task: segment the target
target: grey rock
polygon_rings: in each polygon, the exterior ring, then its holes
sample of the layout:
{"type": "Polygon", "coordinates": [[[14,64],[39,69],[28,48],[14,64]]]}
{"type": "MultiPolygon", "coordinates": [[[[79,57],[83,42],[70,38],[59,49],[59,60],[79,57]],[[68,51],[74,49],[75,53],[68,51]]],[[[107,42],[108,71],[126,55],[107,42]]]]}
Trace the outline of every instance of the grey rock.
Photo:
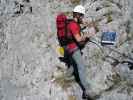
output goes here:
{"type": "MultiPolygon", "coordinates": [[[[29,3],[25,0],[0,0],[0,100],[82,100],[82,91],[78,84],[75,81],[72,75],[73,69],[71,69],[68,73],[67,66],[57,58],[60,56],[57,51],[58,43],[56,36],[56,26],[55,21],[56,15],[60,12],[70,12],[76,4],[72,4],[71,0],[29,0],[29,3]]],[[[132,8],[133,8],[131,0],[83,0],[79,2],[87,8],[86,12],[85,19],[92,21],[96,21],[96,23],[98,30],[97,34],[93,37],[98,44],[100,40],[101,33],[107,29],[109,31],[117,31],[117,40],[116,44],[112,48],[120,52],[116,52],[111,49],[105,47],[99,46],[89,42],[86,46],[83,51],[84,53],[83,57],[85,62],[87,72],[87,80],[89,84],[89,93],[93,96],[97,95],[100,97],[96,100],[133,100],[133,70],[130,69],[128,64],[122,63],[121,62],[129,60],[133,60],[133,51],[133,43],[132,36],[133,38],[132,29],[133,24],[132,15],[132,8]],[[122,52],[125,55],[121,55],[122,52]]],[[[89,31],[88,27],[85,31],[89,31]]]]}

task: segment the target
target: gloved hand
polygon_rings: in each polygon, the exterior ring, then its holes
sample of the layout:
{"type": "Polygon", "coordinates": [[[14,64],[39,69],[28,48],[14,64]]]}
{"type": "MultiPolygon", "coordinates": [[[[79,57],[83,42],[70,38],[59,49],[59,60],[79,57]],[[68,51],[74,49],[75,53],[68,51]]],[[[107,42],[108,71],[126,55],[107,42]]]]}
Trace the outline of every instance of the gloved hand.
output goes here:
{"type": "Polygon", "coordinates": [[[89,37],[85,37],[83,41],[79,42],[78,45],[81,50],[85,47],[86,43],[89,41],[89,37]]]}

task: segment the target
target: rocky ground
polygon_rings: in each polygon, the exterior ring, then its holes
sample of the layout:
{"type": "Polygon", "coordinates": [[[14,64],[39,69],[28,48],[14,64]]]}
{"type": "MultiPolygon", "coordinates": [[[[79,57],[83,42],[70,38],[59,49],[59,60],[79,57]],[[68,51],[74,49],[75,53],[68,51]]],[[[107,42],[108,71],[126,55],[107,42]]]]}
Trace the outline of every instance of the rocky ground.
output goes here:
{"type": "MultiPolygon", "coordinates": [[[[84,53],[83,57],[84,57],[88,74],[88,82],[90,85],[90,90],[100,96],[95,100],[133,100],[133,66],[129,62],[133,62],[133,12],[132,14],[133,2],[130,0],[0,0],[0,100],[82,100],[81,96],[82,92],[79,86],[75,81],[73,76],[68,75],[67,68],[64,63],[59,61],[58,57],[60,56],[57,51],[58,43],[56,36],[56,32],[55,19],[57,14],[62,11],[67,15],[71,15],[71,11],[75,5],[80,4],[84,5],[86,9],[86,14],[84,18],[90,21],[95,21],[97,28],[97,34],[93,37],[93,41],[99,42],[103,31],[107,30],[117,32],[117,40],[115,46],[111,46],[111,48],[101,47],[102,51],[98,46],[91,42],[87,45],[83,51],[84,53]]],[[[89,31],[88,27],[85,31],[89,31]]]]}

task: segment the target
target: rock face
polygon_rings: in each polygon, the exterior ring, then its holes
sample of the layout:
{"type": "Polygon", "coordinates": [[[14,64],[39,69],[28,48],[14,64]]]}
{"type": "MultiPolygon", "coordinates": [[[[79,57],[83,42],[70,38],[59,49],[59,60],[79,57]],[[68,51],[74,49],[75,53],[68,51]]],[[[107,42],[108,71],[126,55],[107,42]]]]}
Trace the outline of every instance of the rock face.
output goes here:
{"type": "MultiPolygon", "coordinates": [[[[92,38],[95,38],[95,41],[99,41],[103,31],[107,30],[117,32],[117,41],[114,47],[107,48],[101,46],[101,49],[96,45],[90,42],[83,50],[84,54],[83,56],[85,60],[86,68],[88,72],[88,82],[90,85],[90,90],[99,95],[100,97],[96,100],[133,100],[133,63],[133,44],[133,19],[132,21],[133,15],[132,10],[133,6],[133,2],[130,0],[65,0],[0,0],[0,100],[82,100],[82,90],[71,75],[67,75],[67,66],[62,62],[58,59],[59,55],[57,51],[58,43],[56,36],[56,32],[55,19],[57,14],[62,11],[68,14],[72,11],[73,7],[78,4],[83,4],[86,9],[86,13],[85,18],[90,21],[95,21],[98,30],[96,35],[92,38]]],[[[84,30],[88,31],[89,29],[84,30]]]]}

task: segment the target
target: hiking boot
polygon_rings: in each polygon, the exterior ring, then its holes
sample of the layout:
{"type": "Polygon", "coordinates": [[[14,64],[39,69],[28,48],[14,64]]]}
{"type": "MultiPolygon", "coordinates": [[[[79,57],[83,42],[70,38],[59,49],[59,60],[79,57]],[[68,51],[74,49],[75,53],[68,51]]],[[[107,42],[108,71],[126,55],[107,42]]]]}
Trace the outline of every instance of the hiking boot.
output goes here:
{"type": "Polygon", "coordinates": [[[94,100],[91,96],[84,91],[83,90],[82,98],[86,100],[94,100]]]}

